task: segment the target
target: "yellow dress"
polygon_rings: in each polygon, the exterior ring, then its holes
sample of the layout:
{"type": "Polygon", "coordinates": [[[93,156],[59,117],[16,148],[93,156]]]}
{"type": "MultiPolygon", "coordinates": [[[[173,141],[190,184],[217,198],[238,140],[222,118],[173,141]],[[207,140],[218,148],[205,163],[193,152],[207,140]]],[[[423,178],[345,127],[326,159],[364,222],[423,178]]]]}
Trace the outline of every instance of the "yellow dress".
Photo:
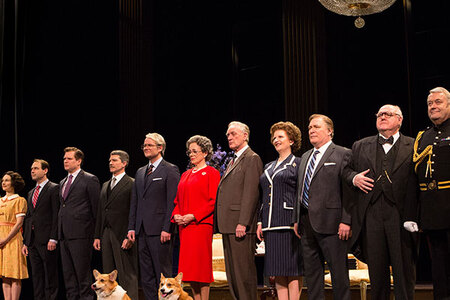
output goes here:
{"type": "MultiPolygon", "coordinates": [[[[3,248],[0,248],[0,278],[3,277],[18,279],[28,278],[28,273],[26,259],[21,251],[23,244],[23,238],[20,230],[3,248]]],[[[25,216],[27,208],[27,201],[22,197],[16,194],[14,195],[0,198],[0,239],[5,239],[17,221],[16,217],[25,216]]]]}

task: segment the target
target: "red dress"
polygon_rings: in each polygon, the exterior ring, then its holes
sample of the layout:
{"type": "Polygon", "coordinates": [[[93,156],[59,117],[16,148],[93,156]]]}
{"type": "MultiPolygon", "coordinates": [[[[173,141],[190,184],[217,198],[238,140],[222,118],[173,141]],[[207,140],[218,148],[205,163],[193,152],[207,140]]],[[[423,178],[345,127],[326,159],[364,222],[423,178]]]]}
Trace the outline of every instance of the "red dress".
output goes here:
{"type": "Polygon", "coordinates": [[[177,214],[182,215],[193,214],[196,219],[186,226],[179,226],[180,238],[179,272],[183,272],[183,281],[190,281],[208,283],[213,282],[212,259],[213,216],[216,195],[218,186],[220,179],[220,173],[212,167],[208,166],[194,173],[191,169],[183,173],[180,180],[175,201],[175,207],[172,216],[173,223],[173,216],[177,214]]]}

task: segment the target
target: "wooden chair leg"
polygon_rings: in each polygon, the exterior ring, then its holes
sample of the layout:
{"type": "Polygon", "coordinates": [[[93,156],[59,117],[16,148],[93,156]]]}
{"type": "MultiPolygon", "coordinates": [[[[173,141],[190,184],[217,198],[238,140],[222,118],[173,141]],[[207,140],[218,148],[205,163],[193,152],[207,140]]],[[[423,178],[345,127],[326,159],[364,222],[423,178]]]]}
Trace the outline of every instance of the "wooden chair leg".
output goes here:
{"type": "Polygon", "coordinates": [[[363,281],[361,281],[360,284],[360,290],[361,300],[366,300],[367,298],[367,286],[368,286],[367,282],[363,281]]]}

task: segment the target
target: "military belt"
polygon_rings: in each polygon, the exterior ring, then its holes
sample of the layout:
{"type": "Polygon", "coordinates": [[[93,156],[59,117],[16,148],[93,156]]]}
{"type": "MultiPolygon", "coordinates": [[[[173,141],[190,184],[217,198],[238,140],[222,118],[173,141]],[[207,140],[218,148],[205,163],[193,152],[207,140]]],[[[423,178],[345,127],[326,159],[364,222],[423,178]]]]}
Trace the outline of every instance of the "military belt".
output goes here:
{"type": "Polygon", "coordinates": [[[450,189],[450,181],[439,181],[433,180],[427,183],[421,183],[419,184],[420,188],[420,191],[429,191],[433,190],[450,189]]]}

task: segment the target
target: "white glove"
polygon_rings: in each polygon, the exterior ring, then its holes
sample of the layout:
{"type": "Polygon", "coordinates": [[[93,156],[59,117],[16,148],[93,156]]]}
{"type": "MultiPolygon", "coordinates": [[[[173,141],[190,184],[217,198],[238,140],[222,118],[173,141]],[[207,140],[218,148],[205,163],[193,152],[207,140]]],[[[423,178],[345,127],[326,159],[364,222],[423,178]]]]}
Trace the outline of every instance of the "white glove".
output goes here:
{"type": "Polygon", "coordinates": [[[410,232],[418,232],[418,226],[416,222],[410,221],[405,221],[403,225],[406,230],[410,232]]]}

